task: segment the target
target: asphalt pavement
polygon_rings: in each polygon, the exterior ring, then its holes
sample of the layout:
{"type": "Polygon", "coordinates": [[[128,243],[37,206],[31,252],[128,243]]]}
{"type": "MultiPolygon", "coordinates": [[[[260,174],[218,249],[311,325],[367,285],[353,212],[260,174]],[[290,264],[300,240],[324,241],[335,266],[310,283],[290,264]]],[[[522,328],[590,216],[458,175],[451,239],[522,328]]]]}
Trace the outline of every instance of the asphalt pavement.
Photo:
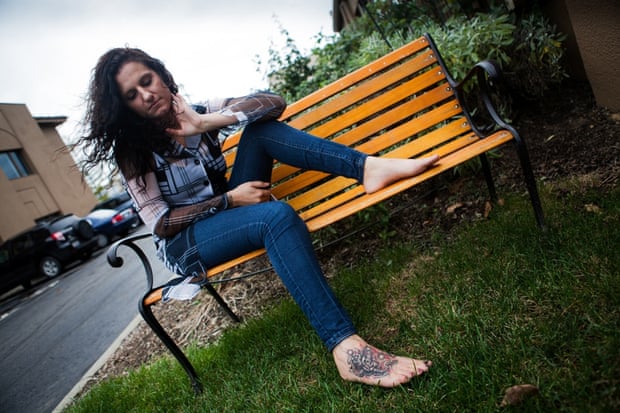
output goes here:
{"type": "MultiPolygon", "coordinates": [[[[4,296],[0,304],[0,413],[48,413],[53,411],[89,370],[128,328],[138,315],[138,300],[144,294],[146,283],[142,267],[135,255],[126,248],[121,249],[126,264],[120,268],[112,268],[107,262],[104,248],[88,261],[75,266],[54,279],[40,283],[28,292],[19,292],[8,297],[4,296]]],[[[138,242],[152,260],[156,283],[165,282],[171,275],[154,256],[152,242],[147,239],[138,242]]],[[[143,226],[138,231],[145,231],[143,226]]]]}

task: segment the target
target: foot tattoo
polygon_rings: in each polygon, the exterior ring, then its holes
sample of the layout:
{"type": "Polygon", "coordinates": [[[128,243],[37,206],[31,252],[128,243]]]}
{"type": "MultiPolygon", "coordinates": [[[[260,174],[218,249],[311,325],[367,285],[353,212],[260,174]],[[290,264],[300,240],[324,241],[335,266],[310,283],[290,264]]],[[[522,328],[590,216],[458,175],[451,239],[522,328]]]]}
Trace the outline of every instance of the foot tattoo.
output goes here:
{"type": "Polygon", "coordinates": [[[348,362],[350,372],[359,377],[368,377],[372,376],[377,377],[383,377],[389,375],[391,367],[398,363],[396,357],[366,345],[362,350],[347,350],[348,357],[347,364],[348,362]]]}

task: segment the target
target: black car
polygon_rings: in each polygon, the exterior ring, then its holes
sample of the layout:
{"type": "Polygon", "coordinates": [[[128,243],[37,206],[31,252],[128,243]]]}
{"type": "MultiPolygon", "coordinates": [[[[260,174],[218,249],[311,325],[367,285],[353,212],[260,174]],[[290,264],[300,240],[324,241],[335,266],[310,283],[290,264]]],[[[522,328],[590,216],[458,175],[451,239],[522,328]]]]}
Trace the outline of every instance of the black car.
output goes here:
{"type": "Polygon", "coordinates": [[[0,246],[0,293],[6,292],[21,284],[25,288],[29,288],[32,279],[42,276],[51,278],[60,274],[66,265],[79,259],[87,259],[97,247],[97,238],[91,224],[85,219],[69,214],[37,225],[13,237],[0,246]]]}

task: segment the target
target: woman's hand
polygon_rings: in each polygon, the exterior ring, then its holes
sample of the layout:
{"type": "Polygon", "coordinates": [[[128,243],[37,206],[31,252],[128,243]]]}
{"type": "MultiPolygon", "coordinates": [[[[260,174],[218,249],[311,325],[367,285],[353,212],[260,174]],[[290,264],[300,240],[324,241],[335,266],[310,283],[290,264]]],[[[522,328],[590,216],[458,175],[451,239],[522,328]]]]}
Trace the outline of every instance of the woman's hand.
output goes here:
{"type": "Polygon", "coordinates": [[[270,189],[271,185],[269,182],[255,181],[249,181],[240,185],[228,192],[230,200],[232,197],[232,205],[228,205],[233,207],[255,204],[268,201],[271,199],[271,191],[270,189]]]}
{"type": "Polygon", "coordinates": [[[237,118],[233,116],[226,116],[216,113],[198,114],[179,94],[173,95],[172,102],[172,106],[175,111],[178,124],[178,128],[167,128],[166,133],[175,138],[184,137],[200,134],[204,132],[221,128],[238,122],[237,118]]]}
{"type": "Polygon", "coordinates": [[[178,124],[178,128],[169,128],[165,131],[173,137],[185,137],[199,134],[205,131],[203,121],[200,114],[197,113],[179,94],[172,96],[172,102],[173,110],[175,111],[178,124]]]}

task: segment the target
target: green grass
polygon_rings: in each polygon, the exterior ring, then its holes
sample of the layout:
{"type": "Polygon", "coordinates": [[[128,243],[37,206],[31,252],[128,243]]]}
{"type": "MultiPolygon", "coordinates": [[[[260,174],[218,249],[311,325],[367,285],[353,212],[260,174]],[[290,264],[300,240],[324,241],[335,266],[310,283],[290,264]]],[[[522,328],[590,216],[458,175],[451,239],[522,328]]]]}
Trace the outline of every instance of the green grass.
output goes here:
{"type": "Polygon", "coordinates": [[[72,412],[491,412],[604,412],[620,410],[620,254],[620,190],[602,191],[569,186],[543,189],[543,202],[549,229],[542,233],[535,226],[528,200],[521,196],[508,197],[504,206],[495,208],[489,220],[462,226],[448,240],[438,240],[429,250],[410,245],[390,245],[352,268],[342,269],[332,280],[335,291],[352,315],[363,337],[382,348],[434,360],[431,373],[403,387],[387,390],[341,381],[330,358],[296,306],[289,300],[279,304],[260,319],[248,321],[243,327],[229,330],[216,345],[205,348],[192,347],[186,351],[203,380],[204,394],[195,397],[185,373],[170,356],[124,377],[103,382],[68,410],[72,412]],[[506,387],[526,383],[539,387],[539,394],[514,407],[499,408],[506,387]]]}

